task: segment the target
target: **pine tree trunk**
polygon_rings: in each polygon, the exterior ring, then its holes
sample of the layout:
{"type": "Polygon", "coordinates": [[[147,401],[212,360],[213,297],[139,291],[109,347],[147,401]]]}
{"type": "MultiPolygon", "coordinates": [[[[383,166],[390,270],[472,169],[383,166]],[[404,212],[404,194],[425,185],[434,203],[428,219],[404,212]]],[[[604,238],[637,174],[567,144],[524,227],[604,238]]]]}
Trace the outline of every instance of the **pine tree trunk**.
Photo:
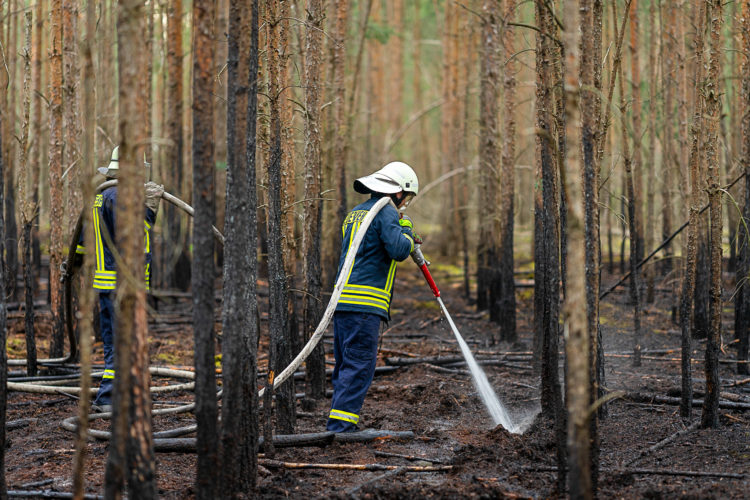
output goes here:
{"type": "MultiPolygon", "coordinates": [[[[676,61],[674,55],[676,51],[675,37],[676,7],[673,3],[662,6],[660,18],[660,27],[663,34],[663,39],[659,45],[662,64],[663,124],[662,155],[662,188],[661,192],[662,202],[662,218],[661,241],[666,240],[673,231],[672,222],[673,208],[672,191],[672,183],[675,177],[677,148],[674,139],[674,128],[676,75],[676,61]]],[[[671,272],[673,268],[672,258],[673,254],[672,245],[668,244],[663,251],[664,258],[659,266],[660,274],[665,275],[671,272]]]]}
{"type": "Polygon", "coordinates": [[[67,193],[66,202],[66,214],[67,222],[64,236],[67,240],[74,229],[79,215],[83,207],[83,201],[79,179],[81,175],[79,146],[81,128],[79,114],[79,105],[77,88],[79,80],[79,75],[77,58],[78,10],[78,0],[63,0],[63,15],[62,19],[63,39],[62,43],[63,59],[63,128],[65,136],[64,165],[74,167],[68,169],[66,176],[67,193]]]}
{"type": "Polygon", "coordinates": [[[498,169],[500,162],[499,126],[499,89],[502,79],[500,59],[500,53],[502,13],[498,1],[486,0],[482,3],[484,18],[481,45],[483,52],[481,59],[480,100],[479,175],[479,212],[487,215],[480,219],[477,249],[477,306],[480,311],[490,308],[491,288],[499,265],[498,258],[498,243],[500,238],[498,192],[500,188],[500,173],[498,169]]]}
{"type": "MultiPolygon", "coordinates": [[[[17,299],[17,292],[16,279],[19,265],[18,246],[18,229],[16,217],[15,173],[13,167],[15,155],[15,119],[7,119],[4,141],[5,150],[4,154],[6,159],[7,165],[4,182],[5,188],[5,238],[4,242],[6,261],[5,287],[7,298],[11,300],[17,299]]],[[[17,21],[20,15],[9,15],[19,9],[18,2],[11,0],[8,3],[8,13],[7,18],[8,34],[5,41],[5,47],[16,47],[17,41],[17,21]]],[[[7,51],[6,55],[10,71],[0,71],[3,76],[9,78],[10,88],[17,88],[16,79],[16,58],[15,51],[7,51]]],[[[3,109],[6,117],[15,117],[15,92],[10,92],[10,98],[6,100],[3,109]]],[[[6,92],[0,92],[5,100],[6,92]]],[[[8,88],[7,84],[1,88],[8,88]]]]}
{"type": "Polygon", "coordinates": [[[557,173],[553,156],[556,138],[553,134],[552,67],[553,52],[551,39],[558,35],[549,11],[542,3],[536,2],[536,19],[541,31],[536,40],[536,125],[538,132],[536,138],[536,181],[539,186],[535,191],[534,246],[535,275],[534,304],[535,352],[541,378],[541,403],[543,416],[555,422],[557,447],[558,491],[565,491],[566,447],[565,429],[566,425],[558,368],[559,362],[558,353],[560,286],[559,219],[557,173]]]}
{"type": "MultiPolygon", "coordinates": [[[[79,321],[80,335],[79,346],[81,370],[81,397],[78,403],[78,430],[75,443],[75,454],[73,464],[73,491],[75,498],[81,498],[85,490],[84,472],[86,468],[87,441],[88,435],[89,393],[91,385],[91,341],[93,334],[93,317],[85,313],[79,321]]],[[[92,54],[96,27],[95,8],[94,2],[87,2],[85,14],[86,32],[85,42],[81,45],[82,75],[82,113],[83,125],[81,158],[82,162],[81,168],[87,172],[93,172],[96,164],[94,151],[96,119],[94,96],[95,77],[92,54]]],[[[79,304],[81,311],[93,311],[94,295],[93,283],[94,259],[84,259],[81,274],[83,278],[79,304]]],[[[84,200],[94,200],[93,187],[89,181],[80,183],[84,200]]],[[[84,248],[95,248],[93,231],[84,231],[84,248]]],[[[82,210],[81,217],[86,217],[88,210],[82,210]]]]}
{"type": "MultiPolygon", "coordinates": [[[[270,307],[269,312],[269,327],[271,339],[271,346],[269,358],[270,367],[275,373],[279,373],[288,365],[292,358],[291,351],[292,347],[288,325],[288,289],[284,263],[282,209],[282,121],[280,101],[282,97],[284,83],[280,80],[281,53],[282,49],[280,33],[283,28],[281,17],[281,6],[277,1],[267,0],[267,19],[269,32],[267,49],[269,61],[270,131],[270,158],[267,167],[268,179],[268,254],[270,307]]],[[[293,378],[286,382],[275,391],[277,416],[277,430],[282,433],[293,433],[295,424],[295,402],[293,378]]]]}
{"type": "Polygon", "coordinates": [[[50,15],[50,43],[49,128],[50,142],[49,149],[50,222],[50,262],[49,267],[50,307],[52,315],[52,332],[51,357],[62,357],[64,337],[62,315],[62,294],[59,277],[63,254],[64,205],[63,195],[64,187],[62,176],[63,170],[63,104],[62,17],[62,0],[52,0],[50,15]]]}
{"type": "Polygon", "coordinates": [[[705,107],[706,133],[705,149],[710,212],[710,244],[709,248],[711,277],[710,288],[709,317],[710,321],[706,347],[705,362],[706,393],[702,409],[701,426],[715,428],[719,426],[719,416],[718,411],[720,384],[718,369],[718,353],[721,341],[722,285],[722,231],[723,227],[720,178],[719,137],[719,124],[721,109],[719,75],[723,49],[722,45],[723,7],[721,0],[713,0],[709,3],[710,33],[710,48],[709,69],[703,93],[706,103],[705,107]]]}
{"type": "Polygon", "coordinates": [[[198,0],[193,5],[194,38],[193,43],[193,139],[192,144],[193,166],[193,200],[195,212],[193,236],[193,265],[192,269],[193,317],[196,377],[195,390],[196,395],[197,449],[196,497],[200,499],[216,498],[219,490],[216,466],[219,455],[216,444],[218,440],[215,367],[214,296],[215,268],[214,263],[214,239],[211,227],[215,218],[215,177],[214,154],[214,60],[215,56],[214,25],[216,14],[216,0],[198,0]]]}
{"type": "MultiPolygon", "coordinates": [[[[656,52],[658,41],[656,34],[656,1],[650,2],[648,21],[649,31],[647,76],[649,92],[649,101],[648,124],[647,171],[646,196],[647,209],[644,240],[644,250],[650,252],[654,248],[655,228],[655,211],[656,167],[656,87],[657,83],[656,72],[656,52]]],[[[655,265],[650,265],[645,268],[646,288],[646,303],[650,304],[654,302],[655,274],[655,265]]]]}
{"type": "MultiPolygon", "coordinates": [[[[743,223],[739,225],[739,262],[737,267],[736,282],[738,286],[741,282],[750,272],[750,236],[746,227],[750,224],[750,3],[745,2],[739,17],[742,40],[742,48],[745,53],[745,59],[742,66],[741,81],[741,105],[745,111],[742,116],[741,127],[741,159],[745,174],[744,189],[743,223]]],[[[737,373],[747,375],[750,371],[748,364],[748,348],[750,340],[750,287],[746,281],[736,294],[735,306],[737,317],[735,325],[735,335],[739,341],[737,359],[746,363],[737,363],[737,373]]]]}
{"type": "MultiPolygon", "coordinates": [[[[6,422],[7,399],[7,382],[8,376],[7,353],[7,349],[0,349],[0,422],[6,422]]],[[[0,106],[0,241],[4,241],[5,237],[5,227],[3,215],[1,209],[3,205],[4,191],[4,175],[6,168],[4,160],[3,137],[4,111],[0,106]]],[[[5,476],[5,451],[6,436],[5,425],[0,426],[0,462],[0,497],[7,498],[7,488],[5,476]]],[[[7,334],[6,324],[7,312],[6,299],[4,294],[0,294],[0,345],[6,346],[7,334]]],[[[0,290],[2,282],[4,284],[5,263],[5,259],[0,258],[0,290]]],[[[2,31],[2,24],[0,21],[0,36],[2,31]]]]}
{"type": "MultiPolygon", "coordinates": [[[[502,76],[504,80],[504,124],[500,179],[499,207],[498,248],[498,278],[490,289],[490,318],[500,325],[500,340],[513,342],[517,340],[516,323],[516,310],[514,268],[514,216],[516,137],[516,120],[514,115],[516,103],[516,63],[509,62],[503,65],[502,76]]],[[[504,14],[505,24],[502,28],[502,61],[512,61],[515,50],[514,43],[515,32],[507,23],[513,21],[516,4],[515,0],[505,0],[504,5],[504,14]]]]}
{"type": "Polygon", "coordinates": [[[584,201],[582,192],[576,181],[585,169],[581,156],[581,135],[583,131],[579,106],[580,72],[579,63],[585,66],[580,59],[580,38],[578,25],[582,26],[585,34],[586,12],[590,11],[590,0],[580,0],[580,7],[574,2],[566,2],[563,11],[563,25],[567,27],[562,36],[565,56],[565,110],[566,138],[570,147],[566,148],[566,176],[570,201],[568,220],[570,232],[569,237],[567,294],[563,311],[566,335],[567,382],[568,432],[568,450],[569,456],[568,473],[569,495],[573,499],[594,498],[590,463],[589,419],[590,392],[589,337],[587,331],[586,309],[580,306],[585,300],[587,283],[585,270],[580,268],[584,261],[586,242],[582,209],[584,201]]]}
{"type": "MultiPolygon", "coordinates": [[[[306,74],[305,95],[306,120],[305,125],[305,192],[303,240],[303,270],[305,282],[303,304],[304,323],[303,327],[304,339],[309,340],[321,319],[323,311],[321,272],[321,243],[322,213],[320,131],[320,84],[323,18],[324,11],[320,0],[308,0],[306,9],[308,28],[306,32],[305,63],[306,74]]],[[[319,343],[306,361],[306,397],[318,400],[325,398],[325,351],[323,343],[319,343]]]]}
{"type": "Polygon", "coordinates": [[[255,178],[257,103],[258,39],[258,1],[254,0],[251,7],[242,3],[234,2],[230,5],[227,74],[227,176],[224,260],[224,288],[222,360],[224,373],[221,440],[222,454],[221,490],[223,498],[236,498],[253,491],[257,481],[258,403],[256,384],[258,328],[257,291],[257,198],[255,178]]]}
{"type": "MultiPolygon", "coordinates": [[[[47,104],[38,96],[44,93],[42,86],[42,52],[44,32],[43,2],[37,2],[34,15],[35,19],[34,33],[32,40],[32,88],[34,92],[38,93],[36,98],[32,99],[31,140],[31,184],[34,188],[31,196],[33,206],[39,206],[40,181],[39,183],[41,166],[44,161],[42,108],[47,104]]],[[[39,275],[41,268],[41,252],[38,226],[34,225],[32,229],[32,258],[35,271],[39,275]]],[[[35,282],[35,291],[38,286],[35,282]]]]}
{"type": "MultiPolygon", "coordinates": [[[[699,228],[700,193],[702,186],[701,158],[700,146],[702,130],[703,103],[701,98],[694,102],[694,114],[692,126],[692,142],[689,165],[690,177],[690,205],[686,265],[680,308],[681,346],[681,380],[682,384],[680,413],[683,420],[689,420],[692,414],[692,374],[691,363],[692,349],[691,320],[696,282],[696,268],[698,254],[697,243],[699,228]]],[[[705,12],[705,3],[700,3],[701,23],[696,31],[695,44],[695,59],[699,62],[696,66],[698,72],[696,76],[696,82],[702,82],[703,54],[703,39],[705,12]]]]}

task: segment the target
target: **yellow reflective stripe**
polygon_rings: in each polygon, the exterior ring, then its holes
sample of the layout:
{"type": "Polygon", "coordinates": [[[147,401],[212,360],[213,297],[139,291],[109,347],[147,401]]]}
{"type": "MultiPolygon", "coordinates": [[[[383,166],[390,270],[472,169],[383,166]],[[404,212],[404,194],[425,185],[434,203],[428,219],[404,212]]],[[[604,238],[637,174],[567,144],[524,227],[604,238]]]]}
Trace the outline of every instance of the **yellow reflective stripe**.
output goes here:
{"type": "Polygon", "coordinates": [[[81,245],[77,245],[76,249],[76,253],[79,254],[86,254],[85,247],[81,245]]]}
{"type": "Polygon", "coordinates": [[[339,301],[340,304],[344,304],[361,305],[371,307],[376,307],[388,311],[389,307],[387,303],[384,303],[375,299],[370,299],[361,297],[353,296],[348,296],[342,295],[339,301]]]}
{"type": "Polygon", "coordinates": [[[414,242],[412,238],[408,235],[404,233],[401,234],[406,237],[410,242],[411,245],[410,250],[410,254],[414,249],[414,242]]]}
{"type": "MultiPolygon", "coordinates": [[[[354,235],[359,228],[362,222],[358,221],[352,225],[350,232],[350,236],[349,245],[347,250],[347,254],[351,250],[351,246],[354,235]]],[[[357,259],[354,259],[345,283],[348,283],[352,272],[354,268],[354,261],[357,259]]]]}
{"type": "Polygon", "coordinates": [[[364,285],[350,284],[346,284],[343,289],[344,292],[356,293],[363,294],[367,294],[388,299],[390,299],[391,294],[386,290],[364,285]]]}
{"type": "Polygon", "coordinates": [[[99,212],[96,206],[93,209],[92,217],[93,221],[95,238],[96,267],[96,269],[103,270],[104,268],[104,262],[103,245],[101,236],[100,227],[99,212]]]}
{"type": "Polygon", "coordinates": [[[385,290],[390,294],[392,289],[395,276],[396,266],[396,261],[392,260],[388,275],[387,281],[386,282],[386,286],[385,290]]]}
{"type": "Polygon", "coordinates": [[[104,379],[114,379],[115,377],[115,370],[111,369],[105,369],[103,374],[102,377],[104,379]]]}
{"type": "Polygon", "coordinates": [[[341,420],[357,424],[359,420],[359,416],[355,414],[347,412],[340,410],[331,409],[329,414],[329,418],[341,420]]]}
{"type": "Polygon", "coordinates": [[[373,301],[382,304],[387,307],[390,301],[370,294],[362,293],[355,293],[344,291],[341,296],[341,298],[352,300],[358,300],[373,301]]]}

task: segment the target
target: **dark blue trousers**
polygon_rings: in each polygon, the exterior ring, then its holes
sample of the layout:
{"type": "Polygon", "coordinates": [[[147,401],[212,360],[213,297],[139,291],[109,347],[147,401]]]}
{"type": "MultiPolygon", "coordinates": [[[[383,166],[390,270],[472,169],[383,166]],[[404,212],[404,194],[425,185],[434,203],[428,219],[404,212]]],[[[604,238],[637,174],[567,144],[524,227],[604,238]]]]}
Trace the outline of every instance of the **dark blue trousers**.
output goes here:
{"type": "Polygon", "coordinates": [[[334,317],[334,347],[335,365],[332,377],[333,389],[333,398],[326,429],[335,432],[350,432],[358,430],[359,414],[367,392],[374,376],[381,319],[379,315],[357,312],[335,312],[334,317]]]}
{"type": "Polygon", "coordinates": [[[114,343],[115,327],[114,306],[112,300],[113,292],[100,292],[99,296],[101,337],[102,335],[105,367],[104,374],[95,399],[93,404],[100,405],[112,405],[112,394],[115,374],[114,355],[114,343]]]}

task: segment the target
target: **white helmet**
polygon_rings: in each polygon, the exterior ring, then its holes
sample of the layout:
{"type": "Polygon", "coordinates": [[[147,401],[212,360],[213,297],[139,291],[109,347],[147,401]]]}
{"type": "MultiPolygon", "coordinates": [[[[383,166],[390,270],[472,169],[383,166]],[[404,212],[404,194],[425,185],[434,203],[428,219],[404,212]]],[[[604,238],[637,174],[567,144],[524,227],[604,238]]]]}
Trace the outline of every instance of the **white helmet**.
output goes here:
{"type": "Polygon", "coordinates": [[[116,177],[119,172],[119,146],[117,146],[112,150],[111,160],[108,166],[104,167],[98,167],[98,172],[107,177],[111,177],[112,178],[116,177]]]}
{"type": "Polygon", "coordinates": [[[372,174],[359,178],[354,181],[354,188],[358,193],[367,194],[372,192],[386,194],[394,194],[402,191],[416,195],[418,192],[418,179],[416,174],[412,168],[405,163],[396,161],[389,163],[379,170],[372,174]]]}

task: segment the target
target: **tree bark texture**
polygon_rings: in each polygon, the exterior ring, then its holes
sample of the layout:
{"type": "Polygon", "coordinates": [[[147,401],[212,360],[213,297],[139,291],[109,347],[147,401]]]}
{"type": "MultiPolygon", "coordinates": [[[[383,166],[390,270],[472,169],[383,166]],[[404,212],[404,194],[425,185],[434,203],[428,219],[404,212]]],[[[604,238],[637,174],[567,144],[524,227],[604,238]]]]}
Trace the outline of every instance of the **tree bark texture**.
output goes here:
{"type": "Polygon", "coordinates": [[[567,293],[563,312],[566,343],[565,348],[567,363],[567,396],[566,401],[569,414],[567,439],[569,456],[568,473],[569,495],[573,499],[593,498],[592,474],[590,461],[589,422],[590,388],[589,336],[587,330],[586,309],[580,306],[586,299],[586,271],[580,267],[585,260],[586,237],[583,213],[584,199],[582,191],[575,181],[584,171],[584,161],[581,157],[582,136],[583,130],[579,106],[580,78],[580,65],[585,66],[581,59],[581,35],[578,27],[586,23],[586,12],[590,12],[590,0],[582,0],[578,3],[567,1],[563,8],[563,24],[566,28],[562,35],[565,57],[565,110],[566,138],[570,147],[566,148],[566,176],[570,198],[569,214],[568,267],[567,293]]]}
{"type": "MultiPolygon", "coordinates": [[[[742,47],[745,53],[745,59],[742,66],[741,81],[741,100],[744,110],[741,122],[741,163],[744,167],[745,178],[744,201],[742,217],[742,222],[739,227],[739,262],[737,268],[737,286],[740,287],[736,295],[735,306],[736,310],[735,335],[739,341],[737,358],[741,361],[748,361],[748,347],[750,339],[750,286],[745,279],[750,273],[750,235],[747,230],[750,225],[750,3],[745,2],[739,17],[742,40],[742,47]]],[[[738,374],[748,374],[750,368],[747,363],[737,363],[737,370],[738,374]]]]}
{"type": "MultiPolygon", "coordinates": [[[[0,349],[0,422],[6,423],[8,366],[7,363],[7,349],[0,349]]],[[[3,424],[0,428],[0,463],[0,497],[7,498],[7,488],[5,476],[5,458],[6,426],[3,424]]],[[[0,209],[3,205],[4,191],[4,174],[7,168],[4,161],[3,136],[2,132],[4,121],[4,116],[0,108],[0,209]]],[[[6,320],[7,316],[7,310],[5,294],[0,294],[0,345],[5,346],[7,338],[6,320]]],[[[5,226],[2,211],[0,210],[0,241],[4,241],[5,235],[5,226]]],[[[5,264],[5,260],[0,253],[0,284],[4,283],[5,264]]],[[[0,32],[2,27],[2,23],[0,23],[0,32]]]]}
{"type": "Polygon", "coordinates": [[[705,152],[710,213],[710,286],[709,317],[710,321],[705,354],[705,363],[706,393],[702,410],[701,426],[715,428],[719,426],[719,416],[718,411],[720,384],[718,369],[718,353],[721,343],[722,285],[722,233],[723,225],[721,200],[719,144],[719,123],[721,111],[719,74],[723,48],[722,43],[723,9],[721,0],[713,0],[709,2],[710,36],[710,45],[709,68],[704,90],[706,130],[705,152]]]}
{"type": "MultiPolygon", "coordinates": [[[[32,91],[39,94],[32,100],[31,141],[30,150],[31,164],[31,184],[34,188],[32,196],[32,202],[34,206],[39,206],[40,181],[39,183],[41,166],[44,161],[42,108],[47,104],[38,96],[44,93],[42,86],[42,52],[44,32],[43,2],[37,2],[35,12],[34,33],[32,39],[32,91]]],[[[41,266],[41,253],[38,228],[36,224],[32,229],[32,258],[37,274],[41,266]]]]}
{"type": "Polygon", "coordinates": [[[81,162],[79,149],[81,126],[80,121],[78,91],[79,80],[77,49],[78,21],[78,0],[63,0],[62,28],[63,32],[62,48],[63,64],[63,125],[65,146],[64,151],[63,164],[67,170],[65,184],[67,188],[66,193],[66,222],[64,236],[67,242],[74,229],[79,215],[83,207],[83,200],[80,185],[81,162]]]}
{"type": "Polygon", "coordinates": [[[147,337],[146,292],[141,280],[144,272],[144,198],[143,185],[146,180],[143,159],[148,137],[141,121],[147,107],[147,82],[144,78],[147,66],[146,42],[142,32],[142,20],[146,18],[146,10],[141,1],[133,0],[119,4],[117,22],[118,44],[119,91],[120,171],[118,178],[118,201],[116,210],[117,232],[117,247],[124,260],[120,269],[115,301],[119,305],[115,331],[124,333],[115,337],[115,350],[116,377],[115,382],[115,418],[119,420],[114,439],[125,439],[127,480],[129,495],[140,498],[156,498],[155,460],[152,439],[150,380],[147,337]],[[118,397],[123,404],[117,405],[118,397]]]}
{"type": "Polygon", "coordinates": [[[257,197],[255,176],[258,68],[258,0],[254,0],[250,5],[234,2],[230,5],[227,74],[227,172],[224,261],[224,289],[222,361],[224,373],[221,440],[222,452],[221,490],[223,498],[237,498],[250,495],[256,486],[257,473],[258,423],[258,402],[256,386],[258,327],[257,281],[257,197]]]}
{"type": "MultiPolygon", "coordinates": [[[[304,339],[309,340],[321,319],[324,305],[322,298],[321,263],[322,198],[321,187],[320,86],[323,18],[324,10],[320,0],[308,0],[306,9],[308,27],[306,31],[305,66],[306,73],[305,102],[306,113],[305,130],[305,193],[303,239],[303,271],[305,283],[303,301],[303,323],[304,339]]],[[[306,395],[313,399],[322,400],[325,395],[325,351],[323,343],[319,343],[306,361],[306,395]]]]}
{"type": "Polygon", "coordinates": [[[496,279],[499,266],[500,219],[498,198],[500,187],[500,167],[501,163],[499,137],[499,98],[501,87],[503,66],[500,62],[500,49],[502,29],[502,14],[499,1],[485,0],[482,7],[483,19],[481,47],[483,51],[481,59],[479,135],[479,212],[484,215],[479,220],[479,234],[477,246],[477,306],[480,311],[490,308],[491,286],[496,279]]]}
{"type": "MultiPolygon", "coordinates": [[[[672,3],[662,4],[660,19],[660,26],[663,37],[662,41],[659,45],[662,65],[662,77],[663,111],[662,115],[663,127],[662,152],[662,188],[661,192],[662,202],[662,217],[661,240],[665,240],[672,234],[672,217],[673,213],[672,186],[675,178],[677,150],[674,134],[675,107],[676,69],[676,59],[674,55],[676,51],[675,18],[676,6],[672,3]]],[[[671,243],[664,248],[663,254],[664,258],[659,265],[660,273],[665,275],[673,270],[672,258],[673,252],[671,243]]]]}
{"type": "MultiPolygon", "coordinates": [[[[281,20],[281,6],[274,0],[266,0],[268,31],[269,84],[270,108],[270,155],[267,167],[268,177],[268,257],[270,297],[269,324],[271,341],[270,366],[274,372],[279,373],[292,361],[291,342],[288,326],[288,290],[284,264],[283,247],[284,227],[282,221],[282,130],[280,101],[284,83],[279,80],[281,59],[280,32],[283,28],[281,20]]],[[[289,434],[294,433],[295,415],[294,381],[290,379],[275,391],[276,398],[277,428],[280,433],[289,434]]]]}
{"type": "MultiPolygon", "coordinates": [[[[6,270],[4,288],[9,299],[14,301],[17,297],[16,280],[18,269],[18,229],[16,219],[16,208],[15,175],[12,167],[16,152],[15,127],[15,92],[4,92],[0,92],[3,105],[2,109],[6,117],[4,132],[4,155],[8,164],[4,174],[5,191],[4,195],[5,225],[5,238],[3,242],[6,256],[6,270]]],[[[17,21],[20,16],[9,14],[18,9],[17,3],[10,0],[8,4],[6,47],[17,47],[17,21]]],[[[15,55],[12,51],[8,51],[6,56],[11,70],[0,71],[3,78],[2,88],[16,87],[15,70],[15,55]]],[[[50,64],[50,72],[54,65],[50,64]]]]}
{"type": "MultiPolygon", "coordinates": [[[[566,467],[565,417],[558,369],[559,361],[558,354],[560,289],[559,216],[557,174],[553,155],[556,145],[553,133],[552,70],[552,37],[557,34],[549,10],[539,2],[535,2],[536,17],[540,32],[536,39],[536,128],[536,177],[534,230],[535,274],[534,302],[535,354],[541,377],[541,402],[543,415],[555,421],[557,444],[557,462],[559,470],[564,471],[566,467]]],[[[565,491],[565,474],[561,472],[558,476],[558,491],[565,491]]]]}
{"type": "MultiPolygon", "coordinates": [[[[91,341],[93,334],[93,316],[86,314],[79,320],[80,336],[79,345],[81,372],[81,395],[78,405],[78,429],[75,442],[75,453],[73,463],[73,493],[78,499],[83,496],[85,489],[85,476],[88,429],[88,417],[90,405],[89,392],[91,385],[91,341]]],[[[87,2],[85,15],[86,29],[85,41],[81,44],[82,76],[83,87],[82,98],[82,110],[83,126],[81,158],[82,162],[81,168],[86,172],[93,172],[96,164],[94,148],[96,120],[94,87],[95,81],[92,52],[96,28],[95,7],[94,2],[87,2]]],[[[79,305],[81,311],[93,311],[94,295],[93,283],[94,267],[94,258],[84,259],[81,273],[83,277],[79,305]]],[[[94,200],[93,187],[89,181],[82,181],[81,185],[84,200],[94,200]]],[[[93,231],[84,231],[84,248],[95,248],[93,231]]],[[[81,215],[85,220],[89,210],[81,210],[81,215]]],[[[80,176],[79,181],[87,177],[80,176]]]]}
{"type": "Polygon", "coordinates": [[[50,240],[49,244],[50,260],[50,276],[49,280],[50,292],[50,306],[52,314],[52,332],[51,357],[62,357],[64,337],[62,315],[62,292],[60,284],[60,267],[63,257],[63,248],[64,208],[63,193],[64,189],[62,176],[63,170],[63,102],[62,13],[62,0],[53,0],[51,4],[50,17],[50,39],[49,56],[50,62],[49,101],[49,163],[50,211],[50,240]]]}
{"type": "Polygon", "coordinates": [[[631,75],[630,73],[631,93],[632,135],[632,160],[634,198],[630,198],[630,202],[634,204],[635,214],[635,227],[630,230],[635,230],[636,254],[638,262],[644,257],[644,224],[642,204],[643,196],[641,139],[642,119],[642,105],[640,88],[641,84],[640,67],[640,30],[638,6],[638,0],[631,0],[631,6],[629,10],[630,21],[629,25],[630,33],[631,75]]]}
{"type": "MultiPolygon", "coordinates": [[[[690,173],[690,202],[686,265],[680,308],[681,346],[682,402],[680,406],[680,412],[683,419],[690,419],[692,412],[692,375],[691,371],[692,339],[692,326],[691,322],[696,285],[696,274],[698,253],[697,244],[700,229],[699,224],[699,214],[701,202],[701,191],[703,187],[701,152],[703,121],[703,99],[697,99],[694,103],[694,113],[692,127],[692,142],[690,153],[689,169],[690,173]]],[[[700,62],[696,65],[696,86],[703,80],[703,39],[705,12],[705,3],[701,3],[700,24],[696,30],[695,43],[695,59],[700,62]]]]}
{"type": "Polygon", "coordinates": [[[515,50],[514,40],[515,32],[508,23],[515,18],[516,0],[505,0],[504,5],[501,48],[501,73],[503,80],[504,121],[502,154],[501,159],[499,204],[498,265],[497,279],[490,288],[490,319],[496,322],[500,329],[500,340],[513,342],[517,339],[516,324],[516,310],[514,268],[514,214],[516,139],[516,121],[515,117],[516,95],[516,64],[512,61],[515,50]]]}
{"type": "MultiPolygon", "coordinates": [[[[166,127],[165,134],[170,143],[166,150],[165,167],[162,178],[171,192],[182,198],[185,193],[185,177],[183,161],[183,75],[182,62],[183,58],[182,43],[182,0],[169,0],[167,11],[166,63],[167,81],[166,127]]],[[[189,233],[182,215],[177,208],[166,203],[163,208],[165,220],[161,263],[160,284],[164,287],[173,287],[186,291],[190,283],[190,273],[189,258],[187,250],[189,233]]]]}
{"type": "MultiPolygon", "coordinates": [[[[656,2],[652,1],[649,6],[648,25],[649,29],[647,78],[649,93],[648,124],[648,138],[646,166],[647,170],[646,195],[646,215],[644,241],[644,251],[650,252],[654,246],[655,232],[655,212],[656,164],[656,92],[657,81],[656,72],[657,67],[656,58],[656,50],[659,42],[655,34],[655,29],[657,20],[656,11],[656,2]]],[[[646,290],[646,303],[650,304],[654,302],[655,275],[655,265],[650,265],[645,268],[646,290]]]]}
{"type": "Polygon", "coordinates": [[[192,145],[193,167],[193,202],[195,211],[193,237],[192,289],[193,293],[193,319],[196,375],[195,390],[196,395],[197,449],[196,498],[209,500],[216,497],[219,491],[216,470],[218,451],[217,413],[215,367],[214,296],[215,269],[214,264],[214,239],[211,228],[215,218],[215,180],[213,124],[214,120],[214,60],[215,56],[214,29],[216,14],[216,0],[198,0],[193,5],[193,20],[195,33],[193,43],[193,136],[192,145]]]}

